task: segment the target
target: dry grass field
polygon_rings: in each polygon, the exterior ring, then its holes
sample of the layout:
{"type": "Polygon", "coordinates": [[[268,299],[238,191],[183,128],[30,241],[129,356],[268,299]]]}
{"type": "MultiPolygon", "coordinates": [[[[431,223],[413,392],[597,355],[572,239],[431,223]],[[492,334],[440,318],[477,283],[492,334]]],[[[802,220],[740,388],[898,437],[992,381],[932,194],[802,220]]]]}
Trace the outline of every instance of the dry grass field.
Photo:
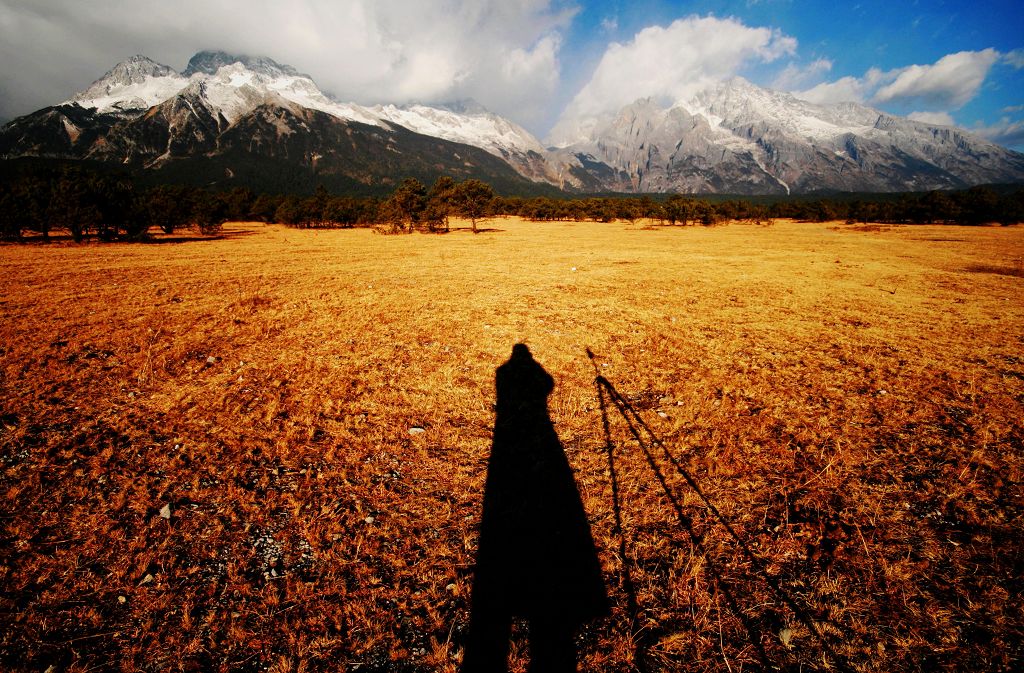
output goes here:
{"type": "MultiPolygon", "coordinates": [[[[456,671],[464,647],[484,481],[493,430],[495,370],[521,341],[556,381],[548,407],[582,495],[613,606],[611,616],[587,626],[577,638],[582,671],[1022,670],[1024,660],[1024,229],[792,223],[668,229],[621,223],[534,223],[500,218],[481,234],[382,236],[368,230],[302,231],[261,224],[230,224],[217,240],[187,237],[145,244],[0,246],[0,669],[16,671],[456,671]],[[610,465],[590,349],[601,373],[657,437],[638,443],[615,406],[608,406],[614,463],[610,465]],[[619,535],[611,479],[617,484],[619,535]]],[[[513,629],[513,671],[525,671],[526,639],[521,623],[513,629]]]]}

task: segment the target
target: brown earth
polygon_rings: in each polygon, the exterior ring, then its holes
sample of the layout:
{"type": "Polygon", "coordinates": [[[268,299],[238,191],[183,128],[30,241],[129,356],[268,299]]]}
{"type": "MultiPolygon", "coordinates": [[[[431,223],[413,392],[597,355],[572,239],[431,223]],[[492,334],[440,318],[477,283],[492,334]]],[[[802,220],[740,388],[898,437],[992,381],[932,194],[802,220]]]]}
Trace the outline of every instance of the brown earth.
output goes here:
{"type": "MultiPolygon", "coordinates": [[[[230,224],[216,241],[187,236],[146,244],[0,246],[0,668],[8,670],[455,671],[463,651],[482,494],[494,420],[494,372],[520,341],[556,380],[548,405],[586,508],[613,607],[611,616],[587,627],[577,640],[583,671],[1020,670],[1024,663],[1024,471],[1024,228],[850,226],[779,222],[769,227],[660,228],[620,223],[535,223],[493,219],[483,234],[380,236],[368,230],[301,231],[259,224],[230,224]],[[614,463],[610,470],[589,346],[601,372],[661,442],[636,443],[617,409],[608,406],[614,463]],[[617,534],[611,477],[617,481],[622,536],[617,534]]],[[[516,625],[512,669],[525,670],[525,627],[516,625]]]]}

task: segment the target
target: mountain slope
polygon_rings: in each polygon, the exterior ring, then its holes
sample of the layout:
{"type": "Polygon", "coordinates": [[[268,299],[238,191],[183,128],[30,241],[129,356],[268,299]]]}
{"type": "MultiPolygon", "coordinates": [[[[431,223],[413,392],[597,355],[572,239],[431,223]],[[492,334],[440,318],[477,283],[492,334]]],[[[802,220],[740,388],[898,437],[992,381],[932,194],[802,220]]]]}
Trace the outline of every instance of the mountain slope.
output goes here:
{"type": "Polygon", "coordinates": [[[487,110],[470,100],[446,105],[430,106],[417,104],[405,106],[383,105],[374,107],[373,111],[379,118],[419,133],[478,147],[506,161],[522,175],[531,179],[553,182],[554,178],[545,157],[546,150],[534,136],[520,126],[487,110]]]}
{"type": "Polygon", "coordinates": [[[197,80],[171,98],[151,108],[142,115],[119,123],[111,128],[110,132],[86,151],[84,158],[128,164],[142,164],[147,167],[157,166],[160,161],[183,156],[204,155],[217,149],[218,136],[229,126],[229,122],[207,98],[205,83],[197,80]]]}
{"type": "Polygon", "coordinates": [[[25,157],[66,158],[82,158],[87,149],[103,139],[123,118],[116,114],[98,112],[93,109],[87,110],[75,103],[49,107],[11,121],[0,130],[0,157],[6,158],[25,157]]]}
{"type": "Polygon", "coordinates": [[[754,142],[733,136],[711,126],[704,117],[692,115],[683,108],[661,109],[653,100],[645,99],[624,108],[613,119],[595,129],[595,136],[588,142],[576,144],[566,149],[592,157],[592,162],[604,163],[615,171],[614,182],[608,186],[618,191],[645,192],[683,191],[690,192],[774,193],[785,192],[785,187],[764,169],[762,153],[754,142]]]}

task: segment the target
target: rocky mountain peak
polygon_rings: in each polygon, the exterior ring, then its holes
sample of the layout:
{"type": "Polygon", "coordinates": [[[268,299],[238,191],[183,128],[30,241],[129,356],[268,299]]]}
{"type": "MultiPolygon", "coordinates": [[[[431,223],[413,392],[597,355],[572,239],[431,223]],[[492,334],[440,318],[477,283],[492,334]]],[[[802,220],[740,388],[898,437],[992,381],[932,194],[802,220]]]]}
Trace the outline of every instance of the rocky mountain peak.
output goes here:
{"type": "Polygon", "coordinates": [[[430,106],[459,114],[472,115],[479,115],[490,114],[489,110],[473,98],[465,98],[456,100],[439,103],[430,106]]]}
{"type": "Polygon", "coordinates": [[[99,86],[109,87],[143,83],[149,77],[159,77],[172,76],[176,74],[173,68],[156,62],[144,55],[135,55],[121,62],[116,65],[90,86],[89,90],[99,86]]]}
{"type": "Polygon", "coordinates": [[[95,108],[102,112],[120,112],[145,109],[160,102],[173,94],[184,85],[185,79],[169,66],[160,64],[143,55],[137,55],[119,63],[83,91],[75,95],[69,102],[77,103],[84,108],[95,108]]]}
{"type": "Polygon", "coordinates": [[[262,75],[270,77],[288,76],[299,77],[309,77],[297,71],[294,67],[279,63],[270,58],[261,56],[233,55],[223,51],[215,50],[205,50],[199,52],[192,57],[182,75],[189,77],[197,73],[202,73],[208,75],[214,75],[221,67],[238,63],[242,65],[247,69],[262,75]]]}

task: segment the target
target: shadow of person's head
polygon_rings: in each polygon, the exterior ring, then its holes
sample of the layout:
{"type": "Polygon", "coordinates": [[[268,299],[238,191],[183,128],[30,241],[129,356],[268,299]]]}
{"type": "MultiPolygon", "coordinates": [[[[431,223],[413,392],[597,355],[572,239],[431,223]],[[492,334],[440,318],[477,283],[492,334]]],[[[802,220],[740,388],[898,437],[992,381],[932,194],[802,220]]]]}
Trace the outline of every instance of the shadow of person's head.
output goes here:
{"type": "Polygon", "coordinates": [[[508,360],[497,369],[495,378],[496,396],[496,410],[501,422],[503,414],[517,414],[531,410],[535,412],[546,410],[547,398],[554,388],[554,380],[534,358],[526,344],[518,343],[513,348],[512,353],[508,360]]]}

